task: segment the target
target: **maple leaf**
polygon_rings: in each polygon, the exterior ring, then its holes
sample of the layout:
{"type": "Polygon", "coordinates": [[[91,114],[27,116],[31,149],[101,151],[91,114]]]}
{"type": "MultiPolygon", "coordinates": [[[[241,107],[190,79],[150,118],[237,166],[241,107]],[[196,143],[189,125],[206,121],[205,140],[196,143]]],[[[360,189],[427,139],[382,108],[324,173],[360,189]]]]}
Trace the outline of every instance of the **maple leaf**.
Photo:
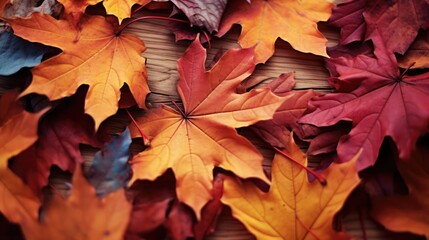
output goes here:
{"type": "Polygon", "coordinates": [[[422,34],[418,35],[415,41],[408,49],[404,55],[405,56],[400,56],[398,59],[399,66],[403,68],[408,68],[406,67],[413,66],[410,68],[429,68],[429,31],[424,31],[422,34]]]}
{"type": "Polygon", "coordinates": [[[64,12],[65,16],[64,17],[70,21],[75,27],[79,25],[82,17],[85,11],[86,7],[90,5],[94,5],[104,0],[58,0],[58,2],[62,4],[64,7],[64,12]]]}
{"type": "Polygon", "coordinates": [[[241,183],[231,177],[225,176],[223,203],[231,207],[234,216],[240,220],[250,232],[260,239],[342,239],[347,238],[344,233],[335,232],[332,226],[333,217],[341,208],[349,194],[360,181],[355,166],[356,157],[344,164],[334,164],[322,174],[328,184],[324,186],[316,181],[308,182],[306,170],[293,161],[306,165],[308,160],[291,138],[283,155],[276,153],[272,167],[272,184],[268,193],[263,192],[250,182],[241,183]]]}
{"type": "Polygon", "coordinates": [[[303,114],[307,107],[307,103],[312,97],[317,95],[314,91],[310,90],[298,91],[293,91],[293,87],[295,86],[294,73],[281,74],[279,77],[271,82],[266,86],[274,93],[279,96],[285,96],[287,97],[284,103],[278,108],[273,116],[272,120],[259,121],[250,127],[254,132],[258,134],[261,138],[272,146],[283,148],[288,144],[291,129],[298,127],[297,126],[296,120],[303,114]]]}
{"type": "MultiPolygon", "coordinates": [[[[184,105],[184,111],[165,106],[150,110],[148,114],[136,119],[145,134],[152,138],[150,147],[137,155],[131,160],[133,175],[131,183],[138,179],[146,179],[153,180],[171,167],[174,171],[177,181],[177,189],[178,199],[192,207],[199,220],[201,209],[211,197],[210,192],[212,185],[212,171],[215,166],[232,171],[242,178],[254,177],[267,181],[261,166],[262,156],[250,142],[237,134],[235,128],[247,126],[261,120],[265,120],[271,118],[275,111],[285,99],[276,96],[268,89],[256,89],[244,94],[238,94],[234,92],[242,80],[252,72],[255,66],[253,59],[254,49],[229,50],[207,73],[204,66],[206,52],[197,38],[178,61],[179,80],[177,88],[184,105]]],[[[131,125],[130,129],[133,137],[140,136],[135,126],[131,125]]]]}
{"type": "Polygon", "coordinates": [[[120,24],[121,22],[122,24],[123,19],[128,18],[131,16],[131,9],[133,5],[138,4],[143,6],[152,1],[150,0],[104,0],[103,2],[103,6],[105,7],[107,14],[110,14],[115,15],[118,19],[120,24]]]}
{"type": "Polygon", "coordinates": [[[402,54],[404,54],[417,35],[420,28],[425,29],[429,28],[429,0],[394,0],[390,1],[380,0],[373,0],[368,2],[368,5],[363,13],[365,20],[367,29],[366,36],[369,39],[379,34],[373,34],[374,30],[378,32],[385,43],[387,49],[402,54]]]}
{"type": "Polygon", "coordinates": [[[357,164],[359,171],[374,164],[384,137],[389,136],[396,142],[401,159],[406,159],[411,153],[418,137],[429,128],[429,109],[424,100],[429,97],[429,72],[413,76],[409,76],[404,73],[400,73],[394,54],[388,51],[380,36],[372,36],[375,47],[375,58],[364,55],[360,55],[351,58],[343,57],[333,58],[327,61],[331,74],[336,80],[337,84],[346,86],[343,90],[349,91],[329,94],[319,97],[315,97],[309,104],[309,113],[303,116],[299,121],[301,123],[310,124],[318,127],[331,126],[341,121],[352,121],[352,130],[340,139],[337,148],[339,160],[343,162],[350,159],[363,147],[363,152],[357,164]]]}
{"type": "Polygon", "coordinates": [[[24,110],[20,103],[15,101],[18,94],[16,91],[10,91],[3,94],[0,99],[0,168],[7,166],[7,161],[12,157],[18,154],[34,143],[38,139],[37,130],[39,119],[48,109],[43,110],[36,113],[30,113],[24,110]]]}
{"type": "Polygon", "coordinates": [[[82,22],[82,30],[76,43],[76,30],[65,20],[58,20],[46,15],[36,13],[27,19],[9,19],[8,21],[13,27],[15,34],[30,41],[40,42],[47,45],[57,47],[63,50],[61,54],[45,61],[32,70],[33,76],[32,84],[21,94],[37,93],[45,95],[51,100],[56,100],[74,94],[79,86],[85,84],[90,86],[86,97],[85,112],[94,117],[96,130],[104,119],[116,113],[120,96],[120,89],[126,82],[140,107],[144,107],[146,95],[149,91],[147,84],[146,70],[144,60],[140,55],[145,49],[143,42],[136,37],[128,34],[115,34],[115,24],[110,22],[111,18],[106,18],[99,16],[85,16],[86,20],[82,22]]]}
{"type": "Polygon", "coordinates": [[[5,169],[0,170],[0,195],[2,199],[8,199],[0,202],[0,210],[10,221],[20,224],[26,239],[120,239],[125,231],[128,222],[131,206],[127,200],[123,189],[110,194],[101,199],[97,198],[95,190],[84,178],[79,165],[74,172],[72,194],[65,200],[62,196],[54,195],[43,209],[39,217],[39,211],[40,203],[37,197],[33,195],[30,189],[24,185],[22,181],[9,170],[5,169]]]}
{"type": "Polygon", "coordinates": [[[278,37],[290,43],[294,49],[327,57],[326,50],[327,39],[317,29],[317,22],[328,20],[333,4],[325,0],[299,1],[295,0],[291,1],[275,0],[271,1],[257,0],[253,0],[250,4],[244,0],[229,1],[221,23],[218,36],[223,36],[233,25],[239,23],[242,27],[242,32],[238,40],[239,44],[244,48],[251,47],[256,45],[255,52],[256,55],[255,60],[257,63],[264,62],[273,55],[275,42],[278,37]]]}
{"type": "Polygon", "coordinates": [[[419,146],[407,161],[397,161],[397,166],[408,187],[409,195],[396,195],[384,197],[373,197],[372,202],[373,206],[372,211],[372,216],[383,225],[390,230],[411,232],[429,237],[429,204],[427,200],[429,196],[429,192],[427,187],[429,183],[429,152],[426,146],[419,146]]]}
{"type": "Polygon", "coordinates": [[[171,0],[175,5],[178,8],[187,16],[191,23],[191,26],[195,25],[199,27],[205,27],[210,34],[214,31],[218,31],[219,23],[227,3],[227,0],[210,1],[208,0],[171,0]]]}
{"type": "Polygon", "coordinates": [[[87,179],[96,189],[97,195],[102,196],[115,191],[125,186],[130,175],[130,167],[128,163],[129,155],[129,147],[131,143],[131,139],[128,127],[122,134],[116,137],[110,142],[105,144],[102,149],[95,154],[92,164],[86,173],[87,179]]]}
{"type": "Polygon", "coordinates": [[[24,67],[34,67],[40,63],[44,54],[48,52],[51,48],[38,43],[32,43],[15,36],[13,33],[6,31],[1,33],[0,34],[0,62],[2,63],[0,66],[0,74],[5,76],[10,75],[15,73],[24,67]]]}
{"type": "Polygon", "coordinates": [[[366,26],[363,15],[364,10],[367,0],[350,0],[336,6],[332,9],[332,14],[328,22],[332,26],[341,27],[340,38],[340,43],[343,45],[356,41],[360,41],[364,39],[366,31],[366,26]]]}
{"type": "Polygon", "coordinates": [[[83,113],[85,91],[78,90],[78,93],[58,106],[45,117],[41,120],[38,133],[39,137],[38,141],[15,158],[10,167],[16,174],[22,178],[35,193],[40,194],[42,189],[47,183],[52,165],[56,165],[63,170],[73,172],[77,163],[83,163],[84,159],[81,154],[79,148],[80,144],[87,144],[96,147],[101,145],[99,141],[94,137],[95,134],[92,119],[83,113]]]}

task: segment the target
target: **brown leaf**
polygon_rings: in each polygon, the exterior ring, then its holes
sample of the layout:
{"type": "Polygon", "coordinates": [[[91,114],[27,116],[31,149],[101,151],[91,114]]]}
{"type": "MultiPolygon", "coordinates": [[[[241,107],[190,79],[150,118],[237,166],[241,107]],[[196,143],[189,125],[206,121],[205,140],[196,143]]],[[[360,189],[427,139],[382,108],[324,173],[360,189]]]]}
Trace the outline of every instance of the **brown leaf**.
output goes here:
{"type": "Polygon", "coordinates": [[[214,31],[218,31],[219,24],[224,10],[227,4],[227,0],[219,0],[215,1],[205,0],[170,0],[182,11],[183,11],[190,21],[191,22],[191,26],[194,25],[199,27],[203,27],[207,29],[210,34],[214,31]]]}

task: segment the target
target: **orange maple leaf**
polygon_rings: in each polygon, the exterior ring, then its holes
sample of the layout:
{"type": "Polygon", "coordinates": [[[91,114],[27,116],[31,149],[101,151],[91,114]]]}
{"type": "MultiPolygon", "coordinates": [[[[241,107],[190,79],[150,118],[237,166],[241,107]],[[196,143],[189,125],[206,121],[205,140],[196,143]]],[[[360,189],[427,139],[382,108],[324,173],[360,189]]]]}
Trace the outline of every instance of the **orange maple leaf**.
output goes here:
{"type": "Polygon", "coordinates": [[[103,5],[105,8],[107,13],[110,14],[115,15],[118,19],[120,24],[121,22],[122,24],[123,19],[128,18],[131,16],[131,9],[133,5],[137,4],[142,5],[142,6],[147,4],[153,0],[105,0],[103,1],[103,5]]]}
{"type": "Polygon", "coordinates": [[[373,206],[372,211],[372,216],[389,230],[401,232],[412,232],[429,238],[429,192],[428,188],[429,184],[429,151],[427,147],[422,145],[417,147],[408,161],[396,161],[397,167],[408,187],[409,195],[396,195],[384,197],[375,197],[372,201],[373,206]]]}
{"type": "Polygon", "coordinates": [[[82,29],[78,41],[76,41],[76,29],[65,20],[57,20],[47,15],[35,13],[29,19],[9,19],[8,22],[12,25],[15,34],[26,39],[57,47],[63,50],[61,54],[45,61],[32,70],[33,76],[32,84],[21,94],[36,93],[46,95],[50,100],[54,100],[69,96],[75,93],[78,87],[83,84],[90,85],[86,96],[85,113],[94,117],[96,130],[101,122],[117,112],[120,95],[120,89],[126,82],[140,107],[145,107],[145,99],[149,90],[147,83],[145,60],[140,54],[145,50],[144,43],[136,37],[128,34],[115,35],[115,27],[110,18],[106,18],[99,16],[86,16],[86,20],[82,22],[82,29]]]}
{"type": "Polygon", "coordinates": [[[324,186],[317,181],[312,183],[308,182],[306,169],[293,162],[296,161],[306,166],[307,162],[306,157],[296,145],[291,137],[287,150],[283,151],[287,157],[281,154],[276,154],[272,166],[272,184],[268,193],[263,192],[250,182],[240,183],[232,177],[225,177],[224,194],[221,201],[231,207],[234,216],[240,220],[258,239],[348,239],[344,232],[336,232],[332,227],[333,217],[341,208],[347,197],[360,182],[355,165],[356,158],[344,164],[333,164],[322,174],[328,183],[324,186]]]}
{"type": "Polygon", "coordinates": [[[58,0],[59,3],[63,4],[64,8],[64,10],[65,18],[69,19],[69,21],[73,23],[74,26],[78,26],[79,23],[85,11],[86,7],[90,5],[94,5],[102,1],[103,0],[58,0]]]}
{"type": "Polygon", "coordinates": [[[229,1],[221,23],[219,31],[217,35],[222,36],[231,29],[233,24],[239,24],[243,27],[238,42],[244,48],[255,46],[256,57],[255,59],[257,63],[264,63],[273,55],[275,42],[278,37],[290,43],[294,49],[303,52],[307,52],[327,57],[326,48],[327,39],[317,30],[317,22],[322,21],[327,21],[330,16],[333,4],[326,0],[292,0],[288,1],[280,0],[252,0],[250,5],[246,0],[237,0],[233,1],[229,1]]]}
{"type": "Polygon", "coordinates": [[[122,20],[131,16],[131,10],[133,5],[137,4],[141,5],[145,5],[153,0],[92,0],[57,0],[64,5],[65,13],[76,26],[79,22],[85,11],[86,7],[90,5],[94,5],[102,1],[103,1],[103,5],[106,10],[107,14],[111,14],[116,16],[121,24],[122,20]]]}
{"type": "MultiPolygon", "coordinates": [[[[268,182],[261,165],[263,157],[250,142],[237,134],[235,128],[247,126],[258,121],[272,118],[275,111],[285,99],[275,95],[268,89],[256,89],[244,94],[234,93],[237,87],[243,79],[250,75],[255,66],[253,59],[254,53],[253,49],[230,50],[215,64],[211,70],[206,72],[204,65],[206,57],[206,52],[197,38],[190,46],[178,62],[178,69],[180,77],[177,88],[183,102],[184,110],[176,109],[166,106],[150,110],[148,114],[137,119],[138,123],[142,129],[152,140],[149,148],[135,156],[131,162],[134,174],[131,183],[138,179],[148,179],[152,180],[159,176],[169,168],[173,169],[176,179],[177,193],[179,200],[192,207],[199,220],[201,208],[211,199],[212,178],[212,171],[215,165],[231,171],[244,178],[255,177],[268,182]]],[[[140,136],[135,126],[130,125],[132,137],[140,136]]]]}
{"type": "Polygon", "coordinates": [[[121,239],[126,229],[131,211],[131,205],[127,200],[123,188],[100,199],[96,195],[96,191],[87,181],[82,174],[81,166],[77,166],[73,179],[71,195],[66,199],[59,195],[54,195],[43,209],[43,216],[39,222],[38,217],[38,210],[41,204],[31,191],[23,183],[20,179],[9,170],[0,170],[0,198],[6,201],[0,201],[0,211],[11,221],[20,224],[26,239],[38,239],[36,240],[48,239],[121,239]]]}
{"type": "Polygon", "coordinates": [[[10,91],[5,93],[0,99],[0,168],[6,168],[8,159],[16,155],[27,148],[35,142],[38,139],[37,130],[39,119],[47,110],[43,110],[36,113],[25,112],[20,103],[15,101],[18,95],[18,93],[14,91],[10,91]]]}

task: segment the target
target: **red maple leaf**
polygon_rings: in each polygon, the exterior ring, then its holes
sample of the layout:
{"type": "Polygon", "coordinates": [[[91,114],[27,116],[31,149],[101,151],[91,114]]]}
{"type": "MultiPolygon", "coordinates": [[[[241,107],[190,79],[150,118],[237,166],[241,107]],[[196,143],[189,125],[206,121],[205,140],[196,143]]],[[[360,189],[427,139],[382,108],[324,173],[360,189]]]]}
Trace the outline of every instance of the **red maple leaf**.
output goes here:
{"type": "Polygon", "coordinates": [[[308,113],[300,119],[300,123],[313,125],[318,127],[331,126],[341,121],[352,121],[352,131],[340,138],[337,148],[339,161],[346,161],[356,154],[363,147],[363,152],[357,163],[359,171],[375,163],[381,145],[385,137],[389,136],[395,141],[401,159],[407,158],[411,153],[419,136],[427,131],[429,124],[429,107],[427,103],[429,96],[429,73],[411,76],[405,72],[401,73],[394,55],[387,47],[376,30],[371,37],[375,46],[374,57],[361,54],[354,57],[340,57],[327,59],[327,67],[339,86],[339,92],[316,97],[310,102],[308,113]]]}

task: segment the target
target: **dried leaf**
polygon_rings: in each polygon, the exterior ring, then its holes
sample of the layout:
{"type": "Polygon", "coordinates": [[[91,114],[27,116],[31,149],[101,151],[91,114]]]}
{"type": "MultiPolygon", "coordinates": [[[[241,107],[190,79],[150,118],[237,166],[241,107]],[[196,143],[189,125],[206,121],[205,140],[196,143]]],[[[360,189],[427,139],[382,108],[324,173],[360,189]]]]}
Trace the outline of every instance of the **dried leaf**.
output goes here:
{"type": "Polygon", "coordinates": [[[170,0],[182,11],[183,11],[190,21],[192,26],[194,25],[199,27],[203,27],[207,29],[210,34],[214,31],[218,31],[219,24],[223,13],[227,3],[227,0],[219,0],[215,1],[205,0],[170,0]]]}
{"type": "Polygon", "coordinates": [[[283,148],[288,144],[290,137],[290,131],[298,126],[296,122],[306,109],[308,101],[313,97],[317,95],[317,93],[311,90],[296,91],[292,90],[295,84],[294,75],[292,72],[287,74],[283,74],[266,86],[271,89],[271,91],[279,96],[286,97],[285,101],[277,110],[274,115],[272,120],[261,121],[251,126],[251,129],[261,137],[265,141],[272,146],[283,148]]]}
{"type": "Polygon", "coordinates": [[[341,89],[345,91],[313,98],[309,106],[309,112],[300,119],[301,123],[309,124],[319,127],[332,126],[341,121],[351,121],[353,125],[351,132],[341,138],[337,147],[338,157],[341,162],[348,161],[363,147],[363,152],[357,163],[358,169],[361,170],[374,164],[384,138],[390,135],[398,148],[400,158],[405,159],[410,156],[418,137],[427,131],[429,124],[429,108],[424,99],[429,99],[429,73],[412,76],[400,72],[393,52],[389,52],[380,36],[372,36],[375,47],[375,58],[362,55],[352,58],[339,57],[327,60],[329,68],[333,68],[330,72],[336,80],[337,84],[347,86],[341,89]]]}
{"type": "Polygon", "coordinates": [[[8,91],[0,99],[0,169],[6,167],[10,158],[18,154],[34,143],[38,139],[37,130],[39,119],[47,110],[47,109],[40,111],[37,113],[31,113],[24,111],[20,103],[15,101],[17,97],[17,92],[13,91],[8,91]]]}
{"type": "Polygon", "coordinates": [[[398,168],[408,187],[409,193],[408,195],[396,195],[385,197],[374,197],[372,202],[373,204],[372,216],[387,228],[394,231],[410,232],[429,237],[429,203],[427,199],[429,198],[429,192],[427,187],[429,183],[429,152],[426,146],[416,149],[407,161],[398,161],[397,164],[398,168]]]}
{"type": "Polygon", "coordinates": [[[221,23],[218,36],[223,36],[226,32],[230,30],[233,24],[240,24],[242,27],[242,32],[238,41],[243,48],[252,47],[256,45],[255,50],[256,55],[255,60],[258,63],[264,63],[273,55],[275,43],[278,37],[290,43],[294,49],[303,52],[307,52],[327,57],[326,48],[327,39],[317,30],[317,22],[328,20],[333,4],[325,0],[298,1],[298,0],[289,1],[279,0],[270,1],[260,0],[253,0],[250,5],[244,0],[234,0],[229,2],[221,23]]]}
{"type": "Polygon", "coordinates": [[[136,37],[128,34],[115,35],[115,25],[108,21],[113,19],[96,16],[85,16],[86,20],[82,24],[82,30],[78,38],[74,27],[64,20],[57,20],[49,16],[41,14],[34,14],[28,19],[8,19],[17,35],[31,41],[39,42],[62,49],[63,53],[44,62],[33,69],[33,80],[31,84],[22,94],[36,93],[45,95],[51,100],[56,100],[74,94],[79,86],[83,84],[89,85],[89,89],[86,97],[85,112],[94,117],[96,130],[104,119],[116,113],[120,96],[120,89],[126,82],[140,107],[144,107],[146,95],[149,91],[146,80],[146,71],[144,63],[144,58],[139,55],[145,48],[143,42],[136,37]]]}
{"type": "Polygon", "coordinates": [[[101,150],[96,153],[91,166],[85,174],[88,180],[95,188],[98,196],[103,196],[115,191],[125,186],[130,176],[130,167],[128,163],[129,155],[129,147],[131,143],[131,139],[128,127],[122,134],[112,139],[112,141],[105,144],[101,150]]]}
{"type": "Polygon", "coordinates": [[[5,76],[10,75],[15,73],[24,67],[33,67],[37,65],[41,62],[43,55],[52,49],[39,43],[34,43],[24,40],[21,38],[17,37],[11,32],[6,31],[1,33],[0,34],[0,62],[2,63],[0,66],[0,74],[5,76]]]}
{"type": "Polygon", "coordinates": [[[76,95],[69,99],[67,99],[44,118],[40,123],[38,134],[40,139],[32,146],[17,156],[10,166],[13,171],[24,180],[35,193],[40,195],[42,189],[47,183],[51,168],[54,164],[63,170],[73,172],[77,163],[83,163],[84,161],[79,149],[79,144],[87,144],[96,147],[101,145],[99,141],[94,137],[95,133],[92,119],[83,113],[85,91],[80,90],[76,95]]]}
{"type": "Polygon", "coordinates": [[[405,68],[407,68],[411,66],[411,68],[429,68],[429,31],[425,31],[421,33],[423,34],[419,34],[414,42],[407,51],[404,56],[399,57],[398,62],[400,67],[405,68]]]}
{"type": "Polygon", "coordinates": [[[387,48],[385,49],[403,54],[414,40],[418,33],[419,29],[429,29],[429,0],[393,0],[389,1],[381,0],[370,0],[364,12],[364,16],[367,28],[366,37],[372,39],[375,31],[379,32],[387,48]]]}
{"type": "Polygon", "coordinates": [[[250,182],[240,182],[231,177],[225,177],[224,195],[221,202],[231,207],[234,216],[240,220],[250,232],[260,239],[347,239],[344,233],[334,231],[332,225],[333,217],[341,208],[349,194],[360,181],[355,166],[356,157],[344,164],[334,164],[322,174],[328,183],[324,186],[316,181],[308,183],[306,170],[294,162],[291,158],[306,166],[307,161],[305,156],[291,139],[285,151],[289,158],[277,153],[274,159],[272,169],[272,184],[268,193],[263,192],[250,182]]]}
{"type": "MultiPolygon", "coordinates": [[[[159,108],[150,110],[148,114],[136,120],[144,131],[152,140],[149,148],[135,156],[131,162],[134,174],[131,182],[140,179],[154,179],[163,173],[169,168],[173,169],[177,180],[176,189],[179,200],[192,207],[199,220],[201,208],[211,199],[212,179],[212,171],[215,166],[232,171],[242,178],[254,177],[267,181],[261,166],[262,156],[246,139],[238,135],[234,128],[244,127],[261,120],[270,119],[276,110],[285,99],[276,96],[268,89],[256,89],[244,94],[236,94],[235,90],[244,78],[250,75],[255,66],[253,59],[253,49],[229,50],[214,66],[210,71],[206,72],[204,66],[206,51],[196,39],[178,62],[178,69],[180,77],[177,88],[183,102],[184,110],[163,106],[159,108]]],[[[133,137],[140,136],[135,126],[130,126],[133,137]]]]}

